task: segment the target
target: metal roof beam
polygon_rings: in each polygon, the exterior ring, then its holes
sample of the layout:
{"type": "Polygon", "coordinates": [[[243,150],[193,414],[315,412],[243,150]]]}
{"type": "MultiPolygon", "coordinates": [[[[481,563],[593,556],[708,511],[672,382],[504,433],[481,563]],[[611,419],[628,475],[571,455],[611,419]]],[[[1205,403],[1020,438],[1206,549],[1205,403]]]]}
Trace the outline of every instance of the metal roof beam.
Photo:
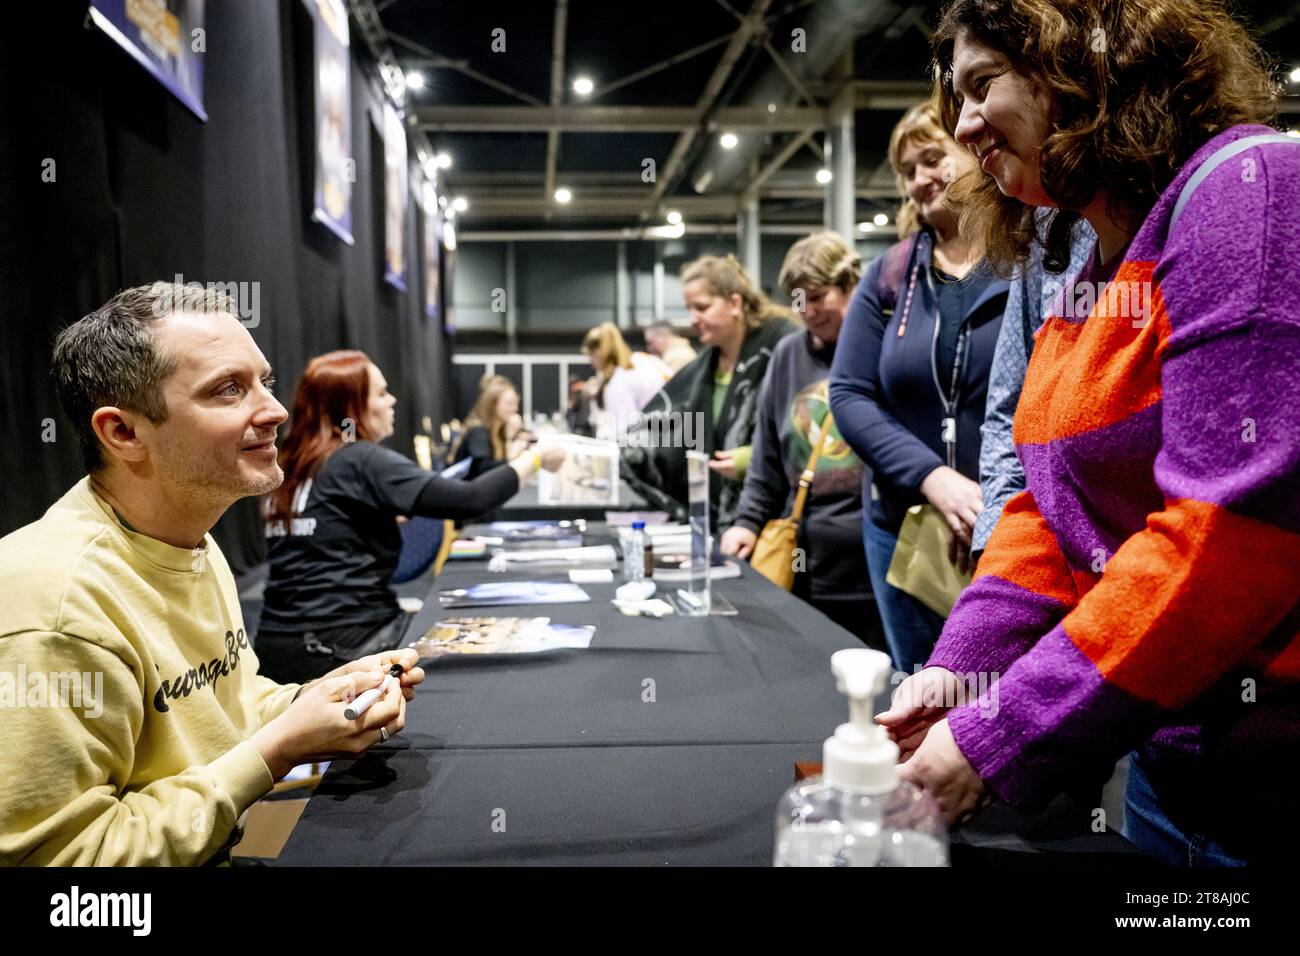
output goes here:
{"type": "MultiPolygon", "coordinates": [[[[692,135],[704,125],[706,113],[697,107],[614,106],[585,105],[535,106],[462,106],[420,105],[412,108],[418,128],[435,131],[490,132],[541,132],[636,133],[679,132],[692,135]]],[[[716,110],[707,124],[709,128],[724,128],[737,131],[792,132],[823,129],[827,122],[827,111],[821,108],[780,108],[773,113],[762,107],[733,107],[716,110]]],[[[666,165],[659,171],[659,181],[664,182],[666,165]]]]}

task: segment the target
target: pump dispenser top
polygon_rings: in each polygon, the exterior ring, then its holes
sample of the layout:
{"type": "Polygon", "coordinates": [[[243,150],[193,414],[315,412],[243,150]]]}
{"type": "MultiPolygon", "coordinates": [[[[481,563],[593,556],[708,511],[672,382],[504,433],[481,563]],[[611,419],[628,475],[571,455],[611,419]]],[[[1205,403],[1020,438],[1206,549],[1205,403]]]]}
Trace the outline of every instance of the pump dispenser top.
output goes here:
{"type": "Polygon", "coordinates": [[[866,648],[838,650],[831,656],[831,666],[838,690],[849,699],[849,720],[836,728],[834,735],[825,741],[823,751],[823,776],[829,786],[859,794],[883,794],[892,791],[898,784],[897,768],[899,751],[884,729],[873,720],[873,703],[876,696],[885,690],[892,669],[889,657],[880,651],[866,648]]]}

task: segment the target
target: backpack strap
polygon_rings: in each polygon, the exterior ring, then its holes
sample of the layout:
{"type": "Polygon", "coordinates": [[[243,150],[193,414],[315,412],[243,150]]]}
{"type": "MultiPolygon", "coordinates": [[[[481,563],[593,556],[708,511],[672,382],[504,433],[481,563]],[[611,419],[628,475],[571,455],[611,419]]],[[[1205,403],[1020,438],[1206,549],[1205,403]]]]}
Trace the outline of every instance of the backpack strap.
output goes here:
{"type": "Polygon", "coordinates": [[[1225,145],[1210,156],[1200,165],[1184,186],[1177,200],[1170,219],[1169,232],[1172,232],[1186,205],[1197,188],[1216,168],[1229,159],[1256,146],[1274,143],[1300,145],[1300,138],[1278,133],[1250,136],[1225,145]]]}

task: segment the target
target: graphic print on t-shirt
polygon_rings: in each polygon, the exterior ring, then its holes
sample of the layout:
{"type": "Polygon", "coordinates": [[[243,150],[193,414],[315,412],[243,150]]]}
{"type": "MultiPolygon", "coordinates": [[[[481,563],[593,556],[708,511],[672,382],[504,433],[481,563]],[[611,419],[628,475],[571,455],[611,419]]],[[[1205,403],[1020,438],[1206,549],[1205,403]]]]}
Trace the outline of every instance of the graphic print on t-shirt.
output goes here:
{"type": "MultiPolygon", "coordinates": [[[[788,414],[788,429],[785,435],[788,450],[787,460],[797,464],[808,462],[812,448],[812,443],[829,412],[828,379],[822,379],[798,391],[791,401],[788,414]]],[[[836,424],[832,422],[829,436],[824,440],[821,453],[816,465],[811,494],[853,492],[860,486],[862,462],[841,435],[836,424]]]]}
{"type": "Polygon", "coordinates": [[[313,482],[313,478],[307,478],[295,492],[290,511],[290,525],[287,533],[283,521],[267,521],[265,531],[266,538],[283,537],[287,534],[298,536],[310,536],[315,533],[316,519],[310,517],[306,518],[300,517],[306,509],[313,482]]]}

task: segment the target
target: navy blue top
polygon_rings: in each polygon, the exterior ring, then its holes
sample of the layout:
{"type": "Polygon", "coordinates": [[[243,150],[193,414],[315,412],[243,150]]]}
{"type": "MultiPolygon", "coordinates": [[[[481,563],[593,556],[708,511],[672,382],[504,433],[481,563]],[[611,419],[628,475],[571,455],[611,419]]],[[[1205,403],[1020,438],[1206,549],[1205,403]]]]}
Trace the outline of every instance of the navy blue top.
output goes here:
{"type": "Polygon", "coordinates": [[[994,276],[982,262],[973,278],[982,288],[966,298],[955,346],[956,382],[937,372],[936,357],[940,328],[939,301],[932,273],[932,239],[925,231],[916,240],[901,277],[894,305],[881,277],[887,255],[872,260],[853,295],[835,353],[830,380],[830,405],[839,431],[871,470],[864,472],[864,500],[869,501],[872,522],[896,534],[908,507],[925,502],[919,486],[934,469],[946,464],[972,480],[979,481],[980,427],[984,418],[988,379],[1010,283],[994,276]],[[944,441],[944,420],[950,416],[955,420],[951,446],[944,441]]]}

